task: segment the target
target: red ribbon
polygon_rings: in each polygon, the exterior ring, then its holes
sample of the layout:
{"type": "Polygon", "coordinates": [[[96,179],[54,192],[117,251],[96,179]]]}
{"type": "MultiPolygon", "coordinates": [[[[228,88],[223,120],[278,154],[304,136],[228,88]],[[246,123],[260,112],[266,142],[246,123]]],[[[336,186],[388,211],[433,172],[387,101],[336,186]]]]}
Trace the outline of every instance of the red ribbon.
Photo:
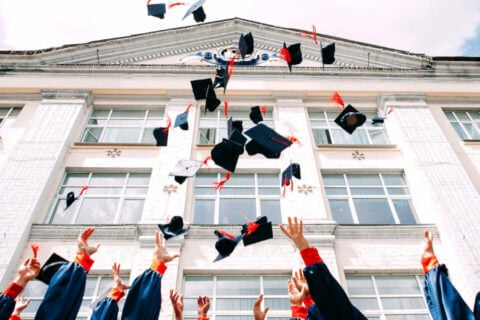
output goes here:
{"type": "MultiPolygon", "coordinates": [[[[343,107],[344,107],[344,103],[342,98],[341,97],[338,92],[334,92],[330,100],[331,101],[337,103],[337,104],[342,106],[343,107]]],[[[341,108],[336,108],[339,109],[341,112],[342,108],[341,108]]]]}
{"type": "Polygon", "coordinates": [[[80,196],[90,187],[88,186],[83,186],[81,190],[80,191],[79,196],[80,196]]]}
{"type": "Polygon", "coordinates": [[[183,2],[175,2],[173,3],[169,3],[168,6],[169,9],[175,6],[181,5],[185,5],[185,3],[183,2]]]}
{"type": "Polygon", "coordinates": [[[38,250],[39,250],[39,246],[37,245],[32,244],[31,247],[31,248],[33,252],[33,258],[35,259],[37,258],[38,250]]]}
{"type": "Polygon", "coordinates": [[[301,32],[301,35],[308,38],[312,39],[317,46],[318,42],[317,39],[316,28],[314,24],[313,26],[313,30],[311,35],[305,32],[301,32]]]}
{"type": "Polygon", "coordinates": [[[228,100],[225,100],[224,103],[224,114],[226,118],[228,115],[228,100]]]}
{"type": "Polygon", "coordinates": [[[167,126],[163,129],[163,133],[166,134],[170,128],[172,123],[171,119],[168,115],[167,118],[167,126]]]}
{"type": "Polygon", "coordinates": [[[225,179],[218,182],[212,182],[212,186],[213,185],[215,190],[222,190],[224,186],[225,183],[230,179],[231,175],[228,171],[225,176],[225,179]]]}

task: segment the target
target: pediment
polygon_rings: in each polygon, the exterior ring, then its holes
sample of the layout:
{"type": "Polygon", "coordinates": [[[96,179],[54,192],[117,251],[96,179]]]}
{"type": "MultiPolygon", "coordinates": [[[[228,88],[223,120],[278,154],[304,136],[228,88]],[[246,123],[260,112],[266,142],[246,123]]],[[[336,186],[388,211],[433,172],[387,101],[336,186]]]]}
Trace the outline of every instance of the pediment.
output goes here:
{"type": "Polygon", "coordinates": [[[424,69],[430,62],[430,58],[425,56],[324,35],[317,33],[317,38],[322,46],[335,42],[336,50],[334,63],[330,65],[322,65],[320,45],[316,45],[312,40],[301,35],[302,31],[307,32],[311,31],[284,28],[238,18],[224,20],[130,36],[44,50],[29,56],[27,61],[20,62],[22,56],[14,59],[14,63],[47,65],[66,64],[165,65],[216,65],[224,63],[235,51],[240,35],[251,32],[254,38],[255,52],[244,59],[236,58],[236,64],[255,66],[285,66],[286,62],[278,58],[284,42],[288,45],[301,42],[303,61],[298,67],[351,68],[424,69]]]}

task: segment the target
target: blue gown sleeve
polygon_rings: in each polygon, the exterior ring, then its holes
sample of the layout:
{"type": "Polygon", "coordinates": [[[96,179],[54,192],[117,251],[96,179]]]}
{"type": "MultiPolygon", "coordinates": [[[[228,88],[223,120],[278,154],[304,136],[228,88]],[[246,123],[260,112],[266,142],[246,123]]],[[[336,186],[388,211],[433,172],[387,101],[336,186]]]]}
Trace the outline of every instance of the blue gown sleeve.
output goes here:
{"type": "Polygon", "coordinates": [[[147,269],[133,281],[128,293],[122,313],[122,319],[127,320],[136,320],[140,319],[145,320],[157,320],[159,316],[161,304],[161,274],[151,269],[147,269]]]}
{"type": "Polygon", "coordinates": [[[0,294],[0,320],[8,320],[12,313],[13,313],[15,306],[15,300],[13,299],[9,296],[4,294],[0,294]]]}
{"type": "Polygon", "coordinates": [[[86,283],[87,271],[79,264],[72,262],[68,262],[61,266],[51,279],[48,288],[36,314],[35,320],[75,320],[78,312],[81,305],[86,283]]]}
{"type": "Polygon", "coordinates": [[[480,292],[478,292],[476,296],[474,310],[475,320],[480,320],[480,292]]]}
{"type": "Polygon", "coordinates": [[[467,320],[475,320],[474,315],[451,282],[448,277],[448,272],[446,266],[443,264],[439,264],[425,274],[424,293],[428,307],[434,320],[454,320],[458,319],[467,320]]]}
{"type": "Polygon", "coordinates": [[[330,320],[368,320],[355,306],[354,308],[343,289],[329,271],[326,265],[322,262],[307,266],[304,270],[304,274],[308,284],[310,293],[323,319],[330,320]]]}
{"type": "Polygon", "coordinates": [[[90,320],[116,320],[118,315],[119,310],[117,302],[112,298],[106,296],[101,299],[94,309],[92,314],[90,320]]]}

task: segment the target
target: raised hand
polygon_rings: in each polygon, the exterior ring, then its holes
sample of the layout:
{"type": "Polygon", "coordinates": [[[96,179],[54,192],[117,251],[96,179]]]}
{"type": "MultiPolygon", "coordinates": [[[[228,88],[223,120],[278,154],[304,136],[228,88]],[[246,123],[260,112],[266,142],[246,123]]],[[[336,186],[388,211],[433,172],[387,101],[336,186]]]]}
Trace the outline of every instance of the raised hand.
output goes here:
{"type": "Polygon", "coordinates": [[[98,249],[100,245],[101,244],[97,244],[96,246],[91,246],[88,244],[88,240],[91,235],[94,231],[96,229],[92,228],[86,228],[80,235],[77,240],[78,250],[87,254],[90,255],[94,254],[98,249]]]}
{"type": "Polygon", "coordinates": [[[303,224],[302,220],[298,221],[297,217],[294,217],[293,222],[291,217],[288,217],[288,228],[282,225],[279,225],[279,226],[283,233],[293,241],[295,245],[300,251],[308,248],[309,246],[308,242],[305,238],[303,234],[303,224]]]}
{"type": "Polygon", "coordinates": [[[117,288],[121,290],[125,290],[130,288],[130,286],[124,283],[120,276],[120,264],[118,264],[115,262],[112,267],[112,272],[114,279],[114,288],[117,288]]]}
{"type": "Polygon", "coordinates": [[[292,278],[293,281],[298,291],[302,291],[304,287],[305,288],[306,296],[310,295],[309,294],[309,291],[307,282],[302,270],[303,269],[299,269],[299,270],[294,272],[292,278]]]}
{"type": "Polygon", "coordinates": [[[288,280],[288,294],[290,302],[293,306],[302,306],[304,298],[307,296],[306,291],[306,286],[302,287],[301,291],[298,290],[296,286],[292,280],[288,280]]]}
{"type": "Polygon", "coordinates": [[[30,299],[27,299],[25,302],[23,294],[21,295],[20,295],[15,299],[16,303],[15,304],[15,308],[12,314],[13,315],[20,316],[21,312],[28,307],[29,303],[30,303],[30,299]]]}
{"type": "Polygon", "coordinates": [[[39,273],[41,268],[40,264],[38,260],[34,258],[29,258],[24,261],[24,262],[19,268],[17,271],[17,276],[14,281],[16,283],[23,287],[31,280],[37,277],[39,273]]]}
{"type": "Polygon", "coordinates": [[[170,289],[170,298],[173,308],[175,315],[175,320],[183,320],[183,308],[184,310],[183,296],[184,295],[180,294],[172,289],[170,289]]]}
{"type": "Polygon", "coordinates": [[[425,244],[423,253],[422,254],[422,259],[425,259],[435,255],[433,247],[433,238],[432,234],[429,230],[425,230],[424,233],[424,240],[425,244]]]}
{"type": "Polygon", "coordinates": [[[264,320],[266,317],[268,310],[269,312],[269,307],[265,307],[265,308],[262,312],[261,308],[261,304],[263,299],[263,294],[260,294],[256,301],[255,301],[253,310],[254,320],[264,320]]]}
{"type": "Polygon", "coordinates": [[[155,233],[155,245],[154,258],[165,263],[169,262],[176,258],[177,258],[181,255],[178,254],[170,255],[168,252],[166,247],[164,243],[165,241],[163,237],[159,231],[157,230],[155,233]]]}
{"type": "Polygon", "coordinates": [[[208,297],[206,296],[199,296],[197,300],[197,309],[198,317],[205,318],[207,317],[207,314],[210,307],[210,301],[208,297]]]}

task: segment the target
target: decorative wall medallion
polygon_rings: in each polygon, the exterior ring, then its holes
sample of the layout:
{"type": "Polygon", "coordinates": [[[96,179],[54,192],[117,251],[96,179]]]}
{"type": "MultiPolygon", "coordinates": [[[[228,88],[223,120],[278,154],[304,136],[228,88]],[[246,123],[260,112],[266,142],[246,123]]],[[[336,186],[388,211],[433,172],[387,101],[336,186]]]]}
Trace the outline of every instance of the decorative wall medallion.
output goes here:
{"type": "Polygon", "coordinates": [[[108,150],[107,152],[107,156],[113,158],[119,157],[121,155],[122,151],[116,148],[112,149],[114,150],[108,150]]]}
{"type": "Polygon", "coordinates": [[[184,63],[190,60],[196,60],[204,63],[213,65],[217,66],[228,65],[231,58],[234,58],[234,65],[240,65],[257,66],[270,63],[272,61],[281,60],[280,55],[276,53],[271,54],[265,53],[260,53],[256,50],[251,54],[247,54],[244,59],[240,56],[238,48],[234,46],[226,46],[213,51],[199,52],[193,53],[186,56],[180,59],[180,63],[184,63]]]}
{"type": "Polygon", "coordinates": [[[174,193],[176,193],[177,189],[177,186],[172,184],[168,185],[165,185],[163,188],[163,192],[165,192],[169,194],[174,193]]]}
{"type": "Polygon", "coordinates": [[[308,186],[304,184],[297,187],[298,188],[298,192],[307,195],[310,193],[313,193],[313,188],[312,186],[308,186]]]}
{"type": "Polygon", "coordinates": [[[356,151],[352,153],[352,158],[360,161],[365,159],[365,157],[364,153],[362,153],[357,150],[356,151]]]}

